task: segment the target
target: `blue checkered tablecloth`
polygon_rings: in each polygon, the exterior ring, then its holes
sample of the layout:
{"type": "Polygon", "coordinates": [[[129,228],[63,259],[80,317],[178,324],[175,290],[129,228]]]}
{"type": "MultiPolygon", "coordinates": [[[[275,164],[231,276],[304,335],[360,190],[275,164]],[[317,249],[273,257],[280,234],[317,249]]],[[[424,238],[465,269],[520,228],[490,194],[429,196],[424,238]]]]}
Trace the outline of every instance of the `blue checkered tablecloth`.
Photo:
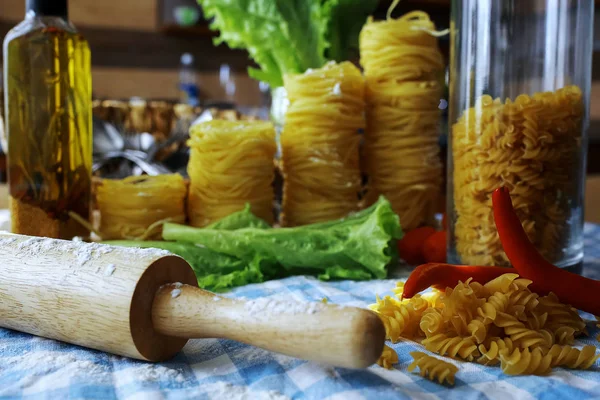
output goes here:
{"type": "MultiPolygon", "coordinates": [[[[329,399],[334,400],[373,399],[535,399],[600,399],[600,362],[585,372],[558,368],[546,377],[526,376],[512,377],[503,375],[498,367],[486,367],[471,363],[457,363],[460,369],[457,374],[455,387],[447,388],[407,372],[406,368],[411,359],[409,353],[419,347],[416,343],[407,341],[392,345],[398,353],[400,362],[393,371],[375,365],[366,370],[348,370],[302,361],[231,341],[213,339],[191,340],[180,354],[170,361],[160,364],[145,363],[86,349],[9,330],[0,329],[0,399],[225,399],[229,400],[250,399],[329,399]]],[[[326,296],[332,303],[363,306],[373,302],[374,294],[388,294],[396,280],[322,282],[308,277],[293,277],[286,279],[242,287],[230,292],[227,296],[252,298],[286,295],[295,299],[317,301],[326,296]]],[[[585,224],[585,274],[600,280],[600,225],[585,224]]],[[[598,330],[591,322],[588,328],[590,335],[577,344],[598,344],[595,339],[598,330]]]]}

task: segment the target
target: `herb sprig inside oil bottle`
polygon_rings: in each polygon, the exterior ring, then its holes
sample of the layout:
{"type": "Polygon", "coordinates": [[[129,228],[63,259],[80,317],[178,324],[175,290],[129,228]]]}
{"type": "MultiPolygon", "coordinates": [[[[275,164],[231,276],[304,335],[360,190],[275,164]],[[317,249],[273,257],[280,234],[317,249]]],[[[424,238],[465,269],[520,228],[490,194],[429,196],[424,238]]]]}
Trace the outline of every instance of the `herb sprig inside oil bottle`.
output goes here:
{"type": "Polygon", "coordinates": [[[10,31],[4,41],[4,74],[8,159],[8,177],[10,192],[11,225],[14,233],[69,239],[75,236],[88,236],[89,232],[71,217],[76,214],[88,221],[91,192],[92,132],[91,66],[89,45],[68,20],[67,0],[26,0],[26,19],[10,31]]]}

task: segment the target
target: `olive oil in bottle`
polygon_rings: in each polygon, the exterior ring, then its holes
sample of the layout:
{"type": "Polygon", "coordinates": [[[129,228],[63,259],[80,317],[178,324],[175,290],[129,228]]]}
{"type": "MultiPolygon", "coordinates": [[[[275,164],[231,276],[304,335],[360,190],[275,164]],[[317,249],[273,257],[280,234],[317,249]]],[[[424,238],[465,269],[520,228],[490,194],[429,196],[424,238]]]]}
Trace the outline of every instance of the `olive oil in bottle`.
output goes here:
{"type": "Polygon", "coordinates": [[[26,19],[10,31],[3,42],[6,132],[8,144],[8,163],[7,167],[10,197],[11,226],[14,233],[69,239],[75,236],[88,236],[89,232],[73,218],[78,216],[87,221],[89,216],[91,188],[92,140],[91,58],[88,43],[67,19],[67,0],[26,0],[26,19]]]}

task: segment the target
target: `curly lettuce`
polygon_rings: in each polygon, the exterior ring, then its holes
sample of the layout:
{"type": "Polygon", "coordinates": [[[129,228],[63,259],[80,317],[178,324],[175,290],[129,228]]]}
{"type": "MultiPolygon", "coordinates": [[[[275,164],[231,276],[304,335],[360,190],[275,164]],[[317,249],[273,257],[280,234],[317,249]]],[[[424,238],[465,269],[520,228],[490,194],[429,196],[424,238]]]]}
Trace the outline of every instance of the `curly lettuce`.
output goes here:
{"type": "Polygon", "coordinates": [[[366,209],[342,219],[299,227],[271,229],[267,223],[252,214],[249,207],[231,215],[205,228],[197,228],[176,224],[166,224],[163,228],[163,241],[109,241],[105,243],[129,247],[157,248],[167,250],[184,258],[194,269],[200,287],[215,291],[223,291],[234,287],[292,275],[314,275],[324,280],[337,279],[365,280],[386,277],[386,267],[397,262],[396,241],[403,236],[398,217],[392,210],[390,203],[382,197],[377,203],[366,209]]]}
{"type": "Polygon", "coordinates": [[[393,211],[389,202],[382,197],[378,202],[366,210],[339,221],[293,228],[267,229],[246,228],[235,230],[228,230],[197,228],[169,223],[163,227],[163,239],[200,245],[213,251],[240,259],[249,263],[259,263],[266,278],[299,273],[317,275],[322,279],[359,279],[382,278],[386,277],[386,266],[396,258],[393,242],[403,236],[398,217],[393,211]]]}
{"type": "Polygon", "coordinates": [[[266,82],[273,88],[283,86],[283,76],[288,73],[302,73],[311,68],[320,68],[329,60],[344,61],[349,59],[352,50],[358,48],[358,35],[368,15],[374,11],[378,4],[378,0],[198,0],[207,19],[212,19],[210,28],[220,33],[213,41],[217,45],[224,43],[233,49],[242,49],[247,51],[259,68],[249,68],[249,74],[255,79],[266,82]]]}
{"type": "Polygon", "coordinates": [[[219,31],[219,36],[214,39],[214,44],[226,43],[230,48],[247,50],[250,56],[260,67],[259,69],[249,68],[249,74],[254,78],[268,83],[273,87],[282,86],[284,73],[300,73],[309,68],[318,68],[324,64],[325,34],[326,26],[321,15],[320,0],[198,0],[203,9],[205,17],[212,18],[211,29],[219,31]]]}

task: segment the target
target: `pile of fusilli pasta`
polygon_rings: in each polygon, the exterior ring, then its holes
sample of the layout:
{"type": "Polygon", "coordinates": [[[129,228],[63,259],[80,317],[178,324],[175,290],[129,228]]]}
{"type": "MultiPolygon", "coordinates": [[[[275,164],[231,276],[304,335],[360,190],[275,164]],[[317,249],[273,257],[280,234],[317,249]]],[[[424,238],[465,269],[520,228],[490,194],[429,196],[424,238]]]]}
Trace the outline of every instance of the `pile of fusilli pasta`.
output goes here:
{"type": "Polygon", "coordinates": [[[404,229],[409,230],[432,221],[442,182],[442,167],[439,155],[439,112],[438,105],[441,96],[444,65],[443,57],[438,48],[437,39],[431,33],[436,27],[425,12],[415,11],[396,19],[374,22],[370,19],[364,26],[360,35],[360,53],[366,81],[367,123],[363,153],[363,167],[368,177],[367,203],[373,203],[382,193],[391,203],[395,212],[399,215],[404,229]]]}
{"type": "Polygon", "coordinates": [[[342,218],[359,209],[359,193],[361,189],[361,177],[359,159],[360,130],[365,127],[364,108],[364,80],[359,69],[349,62],[335,63],[331,62],[321,68],[307,71],[303,74],[285,75],[284,82],[290,104],[285,116],[285,123],[281,137],[281,167],[284,179],[281,223],[286,226],[296,226],[342,218]]]}
{"type": "MultiPolygon", "coordinates": [[[[402,300],[403,282],[399,283],[394,290],[395,296],[377,297],[377,301],[369,307],[379,314],[385,326],[387,339],[397,343],[400,337],[419,341],[428,351],[455,359],[479,363],[485,365],[500,365],[504,373],[512,375],[527,374],[546,374],[555,366],[582,369],[589,368],[598,358],[595,346],[584,346],[581,350],[573,347],[575,337],[584,333],[586,324],[575,309],[560,302],[553,293],[542,297],[528,289],[531,281],[519,278],[517,274],[507,273],[483,285],[468,281],[442,291],[437,290],[402,300]]],[[[393,350],[387,346],[378,364],[388,367],[397,359],[397,355],[392,354],[393,350]]],[[[452,376],[445,368],[439,367],[431,378],[452,376]]],[[[434,370],[436,360],[427,360],[428,368],[434,370]]]]}
{"type": "Polygon", "coordinates": [[[584,111],[584,105],[581,90],[575,86],[569,86],[554,92],[537,93],[531,96],[520,95],[512,102],[509,98],[504,102],[485,95],[471,108],[465,111],[452,128],[453,177],[455,210],[455,222],[454,233],[456,248],[461,263],[473,265],[508,265],[508,261],[503,251],[494,222],[492,210],[492,193],[496,188],[504,186],[509,188],[514,206],[530,239],[541,253],[551,262],[561,259],[572,224],[567,223],[572,216],[568,193],[577,193],[579,179],[573,175],[580,172],[581,125],[584,111]]]}

